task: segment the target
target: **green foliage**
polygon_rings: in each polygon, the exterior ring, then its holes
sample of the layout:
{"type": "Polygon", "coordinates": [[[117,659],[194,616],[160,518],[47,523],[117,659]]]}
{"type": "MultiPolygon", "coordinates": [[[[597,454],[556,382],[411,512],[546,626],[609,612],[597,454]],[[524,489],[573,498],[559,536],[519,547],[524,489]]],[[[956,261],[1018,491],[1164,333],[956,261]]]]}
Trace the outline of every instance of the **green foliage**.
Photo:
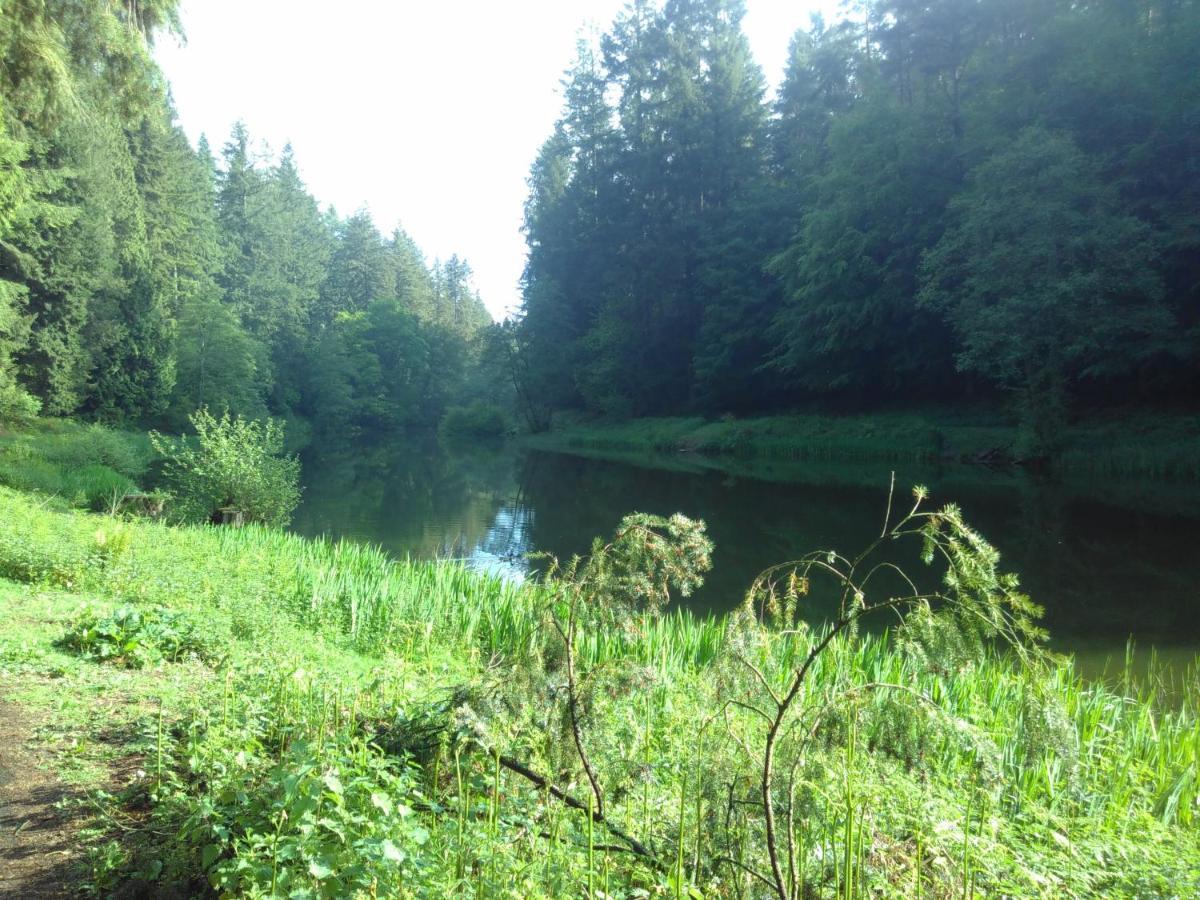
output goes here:
{"type": "Polygon", "coordinates": [[[738,203],[762,176],[763,80],[741,31],[742,4],[720,0],[668,4],[661,12],[644,3],[624,11],[598,50],[584,43],[567,78],[563,116],[532,169],[525,224],[530,254],[525,273],[526,308],[522,326],[527,358],[523,376],[555,405],[583,403],[610,415],[629,415],[676,410],[689,401],[692,362],[702,321],[708,309],[752,303],[759,280],[731,277],[723,255],[743,231],[745,208],[738,203]]]}
{"type": "MultiPolygon", "coordinates": [[[[814,658],[778,756],[776,802],[794,821],[797,881],[810,893],[845,893],[848,882],[881,894],[919,878],[929,895],[956,895],[973,878],[976,892],[1027,895],[1065,890],[1104,895],[1168,892],[1195,868],[1197,812],[1195,672],[1171,700],[1159,678],[1115,689],[1081,680],[1067,660],[1029,661],[974,642],[951,616],[927,632],[919,612],[904,640],[846,629],[834,635],[801,627],[807,594],[796,585],[795,627],[775,628],[743,613],[716,621],[652,611],[647,604],[701,575],[706,551],[698,524],[638,517],[626,521],[595,565],[581,559],[574,571],[597,576],[574,584],[608,587],[581,619],[574,646],[583,745],[604,792],[604,820],[593,820],[507,765],[515,761],[578,801],[585,778],[565,716],[563,643],[552,627],[566,596],[536,584],[518,587],[447,564],[391,560],[376,548],[309,540],[267,529],[178,528],[134,522],[55,512],[33,500],[0,490],[0,571],[7,577],[184,612],[231,655],[226,672],[171,666],[187,682],[160,712],[165,673],[119,672],[121,688],[146,700],[106,709],[95,729],[125,722],[146,774],[103,808],[121,824],[121,853],[97,851],[98,879],[156,892],[201,877],[234,893],[270,893],[270,886],[328,894],[386,886],[439,896],[566,896],[592,887],[612,895],[700,890],[707,896],[753,896],[754,887],[731,859],[767,871],[756,770],[765,707],[807,657],[814,658]],[[641,857],[609,825],[653,851],[641,857]],[[124,801],[140,811],[137,819],[119,816],[124,801]]],[[[954,559],[954,567],[910,572],[930,595],[956,593],[985,631],[1010,630],[1021,604],[992,606],[987,593],[1020,594],[999,572],[995,550],[945,507],[900,539],[920,552],[921,532],[954,559]]],[[[846,610],[886,604],[895,591],[864,559],[846,610]]],[[[0,666],[11,666],[28,635],[0,634],[0,666]]],[[[62,666],[70,658],[24,654],[21,666],[62,666]]],[[[19,594],[20,610],[17,621],[39,605],[19,594]]],[[[98,679],[108,667],[90,666],[79,677],[98,679]]]]}
{"type": "Polygon", "coordinates": [[[483,401],[477,400],[465,406],[452,406],[447,410],[438,427],[440,436],[453,441],[478,440],[494,440],[503,436],[507,430],[507,424],[502,410],[483,401]]]}
{"type": "Polygon", "coordinates": [[[922,303],[945,311],[960,340],[958,365],[1020,391],[1033,451],[1053,449],[1054,432],[1061,429],[1063,393],[1068,383],[1113,376],[1171,348],[1172,317],[1161,301],[1161,285],[1155,266],[1157,254],[1149,227],[1121,211],[1114,195],[1103,187],[1096,168],[1066,137],[1035,128],[1021,134],[1008,149],[978,166],[967,187],[950,205],[951,226],[924,260],[922,303]]]}
{"type": "MultiPolygon", "coordinates": [[[[17,383],[13,355],[26,341],[30,322],[26,310],[26,291],[20,283],[0,277],[0,423],[24,423],[35,417],[41,405],[17,383]]],[[[25,145],[10,138],[6,133],[3,101],[0,97],[0,251],[13,252],[7,241],[28,214],[34,192],[30,179],[22,166],[27,152],[25,145]]]]}
{"type": "Polygon", "coordinates": [[[180,129],[148,47],[156,31],[177,27],[174,0],[127,5],[18,2],[7,6],[0,30],[0,321],[0,422],[26,422],[40,410],[52,415],[83,415],[103,421],[184,428],[191,410],[222,406],[250,418],[307,416],[324,438],[352,431],[436,426],[448,402],[467,396],[488,315],[471,283],[471,268],[460,257],[428,266],[410,237],[399,231],[385,241],[365,211],[342,221],[321,209],[304,185],[290,145],[273,161],[262,160],[244,124],[236,125],[216,164],[205,141],[194,151],[180,129]],[[344,313],[354,322],[334,335],[326,331],[344,313]],[[348,402],[330,405],[327,421],[325,400],[346,393],[348,402]],[[395,365],[401,377],[383,377],[395,365]]]}
{"type": "Polygon", "coordinates": [[[705,534],[705,523],[678,514],[665,518],[636,512],[623,518],[611,541],[606,543],[597,537],[587,558],[573,560],[564,567],[552,563],[546,575],[549,581],[575,595],[581,595],[588,604],[610,608],[614,606],[659,614],[670,601],[673,592],[685,598],[703,583],[703,576],[711,567],[712,543],[705,534]]]}
{"type": "Polygon", "coordinates": [[[124,604],[106,612],[92,607],[82,609],[69,626],[61,641],[64,647],[91,660],[132,668],[141,668],[164,662],[178,662],[188,658],[210,661],[219,658],[219,648],[211,638],[203,634],[185,613],[162,607],[144,609],[124,604]]]}
{"type": "Polygon", "coordinates": [[[219,419],[202,408],[188,418],[197,434],[194,441],[172,441],[152,432],[151,439],[156,451],[165,458],[164,476],[168,487],[178,497],[173,507],[184,521],[208,521],[221,509],[230,507],[241,513],[246,521],[278,526],[286,524],[299,500],[299,461],[293,457],[283,456],[283,427],[274,421],[258,422],[231,415],[227,410],[219,419]]]}
{"type": "Polygon", "coordinates": [[[179,336],[177,362],[177,387],[173,394],[169,418],[173,425],[181,430],[186,427],[188,417],[195,409],[222,404],[234,414],[254,418],[265,415],[260,367],[263,357],[261,345],[244,331],[230,307],[215,298],[200,297],[185,306],[179,320],[179,336]]]}
{"type": "Polygon", "coordinates": [[[40,402],[14,383],[0,388],[0,421],[9,424],[27,424],[35,419],[41,408],[40,402]]]}
{"type": "Polygon", "coordinates": [[[952,166],[942,155],[950,148],[931,148],[919,112],[888,100],[861,103],[833,123],[826,140],[831,163],[811,184],[817,196],[800,223],[797,239],[768,264],[784,287],[784,300],[772,319],[774,346],[769,365],[793,383],[817,393],[877,392],[912,396],[917,377],[930,378],[942,361],[933,342],[939,325],[914,307],[919,256],[941,230],[941,213],[953,182],[944,175],[952,166]]]}
{"type": "Polygon", "coordinates": [[[185,824],[188,839],[200,845],[200,859],[210,884],[220,892],[243,896],[305,895],[334,898],[374,892],[384,896],[397,895],[420,874],[429,833],[412,808],[425,802],[414,770],[361,739],[342,732],[317,745],[303,740],[292,743],[283,759],[272,765],[258,757],[251,766],[228,758],[229,768],[212,766],[211,771],[227,773],[212,787],[213,804],[201,819],[198,815],[185,824]]]}
{"type": "Polygon", "coordinates": [[[106,465],[130,477],[136,477],[145,469],[150,457],[150,448],[145,437],[96,425],[74,426],[68,423],[60,423],[36,441],[41,453],[51,460],[65,466],[85,465],[92,462],[106,465]]]}
{"type": "Polygon", "coordinates": [[[1197,179],[1188,176],[1200,144],[1184,110],[1195,106],[1200,13],[1195,3],[1173,4],[1168,14],[1141,0],[1118,7],[1094,4],[872,0],[796,33],[771,116],[741,32],[742,3],[717,0],[642,2],[624,10],[596,46],[584,44],[565,79],[563,114],[531,168],[526,216],[528,253],[514,377],[552,410],[579,410],[611,418],[860,407],[876,410],[931,403],[1004,405],[1011,398],[1024,423],[1020,456],[1045,456],[1077,397],[1096,404],[1180,400],[1190,409],[1196,392],[1197,179]]]}
{"type": "Polygon", "coordinates": [[[137,487],[132,480],[104,465],[90,465],[68,470],[63,497],[76,506],[84,506],[94,511],[110,511],[118,507],[122,498],[131,493],[136,493],[137,487]]]}
{"type": "Polygon", "coordinates": [[[135,479],[142,477],[149,460],[149,445],[132,434],[115,431],[99,425],[80,426],[73,423],[41,420],[20,431],[13,432],[0,439],[0,482],[20,490],[33,491],[58,497],[69,504],[99,511],[112,509],[127,493],[136,491],[135,479]]]}

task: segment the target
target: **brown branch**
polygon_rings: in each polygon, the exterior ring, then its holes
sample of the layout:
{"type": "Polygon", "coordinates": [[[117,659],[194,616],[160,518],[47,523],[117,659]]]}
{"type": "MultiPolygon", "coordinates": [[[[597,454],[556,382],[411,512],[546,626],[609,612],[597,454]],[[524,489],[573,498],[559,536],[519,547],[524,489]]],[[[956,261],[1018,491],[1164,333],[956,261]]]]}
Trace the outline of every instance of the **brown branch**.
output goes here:
{"type": "Polygon", "coordinates": [[[565,642],[568,685],[568,709],[574,744],[588,780],[595,800],[594,818],[602,820],[604,816],[603,794],[597,776],[594,771],[584,745],[578,706],[578,689],[574,661],[574,639],[575,635],[577,594],[573,594],[569,610],[568,624],[565,630],[555,621],[555,626],[565,642]]]}
{"type": "Polygon", "coordinates": [[[545,777],[514,758],[501,755],[498,760],[503,767],[519,775],[556,798],[569,807],[585,813],[592,810],[592,821],[603,826],[607,831],[627,844],[630,851],[652,863],[656,868],[664,869],[662,864],[645,845],[591,809],[591,805],[580,800],[568,793],[545,777]]]}
{"type": "Polygon", "coordinates": [[[763,883],[763,884],[769,888],[775,887],[768,878],[751,867],[744,864],[733,858],[728,856],[717,858],[714,862],[718,864],[724,863],[742,871],[763,883]]]}
{"type": "Polygon", "coordinates": [[[844,614],[810,650],[793,679],[788,691],[782,699],[767,732],[762,763],[760,790],[764,807],[764,821],[766,832],[766,843],[776,893],[780,900],[791,900],[790,885],[785,885],[783,870],[780,862],[778,840],[773,801],[774,756],[780,729],[813,664],[835,637],[867,613],[903,604],[914,598],[893,598],[887,601],[844,614]]]}

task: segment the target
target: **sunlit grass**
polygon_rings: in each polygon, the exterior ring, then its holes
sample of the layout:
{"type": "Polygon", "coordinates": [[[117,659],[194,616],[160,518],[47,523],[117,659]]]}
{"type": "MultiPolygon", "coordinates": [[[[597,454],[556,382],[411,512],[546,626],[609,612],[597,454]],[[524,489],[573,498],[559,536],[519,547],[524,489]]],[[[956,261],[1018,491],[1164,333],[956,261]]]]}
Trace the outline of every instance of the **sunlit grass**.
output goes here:
{"type": "MultiPolygon", "coordinates": [[[[1169,846],[1177,856],[1200,816],[1200,679],[1194,666],[1104,681],[1082,679],[1068,658],[1038,671],[994,650],[950,671],[902,650],[886,632],[836,640],[816,661],[802,715],[818,720],[834,697],[855,698],[822,721],[796,834],[804,856],[802,879],[816,895],[856,895],[884,884],[920,885],[926,893],[1034,890],[1022,871],[1041,872],[1050,894],[1085,847],[1111,861],[1092,865],[1089,885],[1131,884],[1140,867],[1161,867],[1169,846]],[[1115,849],[1146,860],[1119,870],[1115,849]],[[1136,843],[1153,826],[1159,844],[1136,843]],[[906,693],[867,689],[874,685],[901,685],[906,693]]],[[[247,754],[264,780],[236,788],[256,794],[296,765],[387,781],[374,767],[392,765],[357,734],[411,715],[455,690],[497,677],[541,683],[562,648],[548,621],[552,599],[537,585],[521,586],[450,563],[393,559],[378,548],[346,541],[312,540],[262,528],[177,527],[51,510],[41,501],[0,489],[0,575],[27,583],[54,585],[95,600],[182,609],[237,650],[232,667],[168,713],[164,780],[190,760],[218,784],[232,778],[238,753],[247,754]],[[358,659],[378,661],[372,671],[350,669],[358,659]]],[[[707,787],[742,765],[733,735],[744,734],[745,714],[721,706],[722,684],[730,683],[733,622],[677,609],[582,632],[576,649],[579,664],[597,677],[589,737],[600,764],[627,792],[613,802],[616,821],[664,849],[668,896],[716,877],[710,854],[721,805],[707,787]],[[632,766],[653,778],[622,775],[632,766]]],[[[485,895],[519,884],[528,896],[552,896],[653,882],[601,847],[608,843],[583,815],[555,806],[508,772],[496,773],[496,756],[446,748],[420,761],[420,780],[397,774],[412,799],[430,808],[417,819],[428,834],[426,883],[446,892],[485,895]]],[[[551,753],[556,728],[534,694],[526,711],[495,716],[481,727],[534,757],[551,753]]],[[[770,682],[780,683],[812,645],[815,635],[801,628],[744,649],[770,682]]],[[[228,849],[269,868],[277,858],[267,843],[228,849]]],[[[184,781],[176,788],[188,803],[209,803],[184,781]]],[[[314,878],[277,865],[276,879],[314,878]]],[[[277,840],[308,840],[288,827],[277,840]]]]}

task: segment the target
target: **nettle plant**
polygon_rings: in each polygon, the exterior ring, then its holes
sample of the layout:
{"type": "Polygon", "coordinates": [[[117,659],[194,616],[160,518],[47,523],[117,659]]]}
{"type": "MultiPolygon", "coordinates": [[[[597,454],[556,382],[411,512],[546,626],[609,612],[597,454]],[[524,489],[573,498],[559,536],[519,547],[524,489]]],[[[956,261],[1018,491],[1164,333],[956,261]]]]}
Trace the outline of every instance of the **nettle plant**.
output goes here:
{"type": "Polygon", "coordinates": [[[187,659],[217,661],[220,656],[216,641],[206,634],[183,612],[162,607],[146,608],[123,605],[107,611],[88,606],[79,612],[61,640],[62,646],[92,660],[130,668],[141,668],[163,662],[177,662],[187,659]]]}

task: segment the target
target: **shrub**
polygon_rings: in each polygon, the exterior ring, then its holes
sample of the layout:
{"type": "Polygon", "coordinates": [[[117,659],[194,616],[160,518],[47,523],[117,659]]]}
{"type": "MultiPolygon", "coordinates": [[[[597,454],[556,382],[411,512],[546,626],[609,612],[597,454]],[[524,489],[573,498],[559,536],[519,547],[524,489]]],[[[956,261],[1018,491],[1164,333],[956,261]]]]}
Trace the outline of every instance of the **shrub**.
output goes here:
{"type": "Polygon", "coordinates": [[[0,423],[11,424],[26,424],[35,419],[40,409],[40,402],[14,383],[4,383],[0,379],[0,423]]]}
{"type": "Polygon", "coordinates": [[[218,419],[202,408],[189,418],[197,434],[194,442],[167,440],[157,433],[151,433],[152,445],[165,459],[163,478],[177,499],[175,511],[183,520],[197,522],[211,520],[223,508],[232,507],[241,512],[246,521],[281,527],[286,525],[299,501],[299,461],[294,457],[283,455],[284,428],[274,421],[258,422],[225,413],[218,419]]]}
{"type": "Polygon", "coordinates": [[[217,658],[215,643],[201,634],[193,622],[184,613],[160,607],[144,610],[125,605],[103,614],[92,608],[82,610],[61,640],[63,646],[88,658],[132,668],[140,668],[163,661],[176,662],[191,656],[205,661],[217,658]]]}
{"type": "Polygon", "coordinates": [[[365,897],[370,896],[406,896],[427,862],[421,858],[430,833],[412,807],[424,802],[413,770],[403,762],[389,758],[360,738],[337,733],[322,741],[295,741],[278,762],[265,770],[253,764],[266,761],[233,751],[212,774],[217,784],[204,815],[189,818],[184,838],[200,845],[200,862],[213,886],[225,896],[365,897]]]}
{"type": "Polygon", "coordinates": [[[450,440],[493,439],[501,436],[507,431],[507,425],[502,411],[497,407],[480,400],[476,400],[466,406],[454,406],[449,408],[443,417],[439,426],[439,434],[450,440]]]}

